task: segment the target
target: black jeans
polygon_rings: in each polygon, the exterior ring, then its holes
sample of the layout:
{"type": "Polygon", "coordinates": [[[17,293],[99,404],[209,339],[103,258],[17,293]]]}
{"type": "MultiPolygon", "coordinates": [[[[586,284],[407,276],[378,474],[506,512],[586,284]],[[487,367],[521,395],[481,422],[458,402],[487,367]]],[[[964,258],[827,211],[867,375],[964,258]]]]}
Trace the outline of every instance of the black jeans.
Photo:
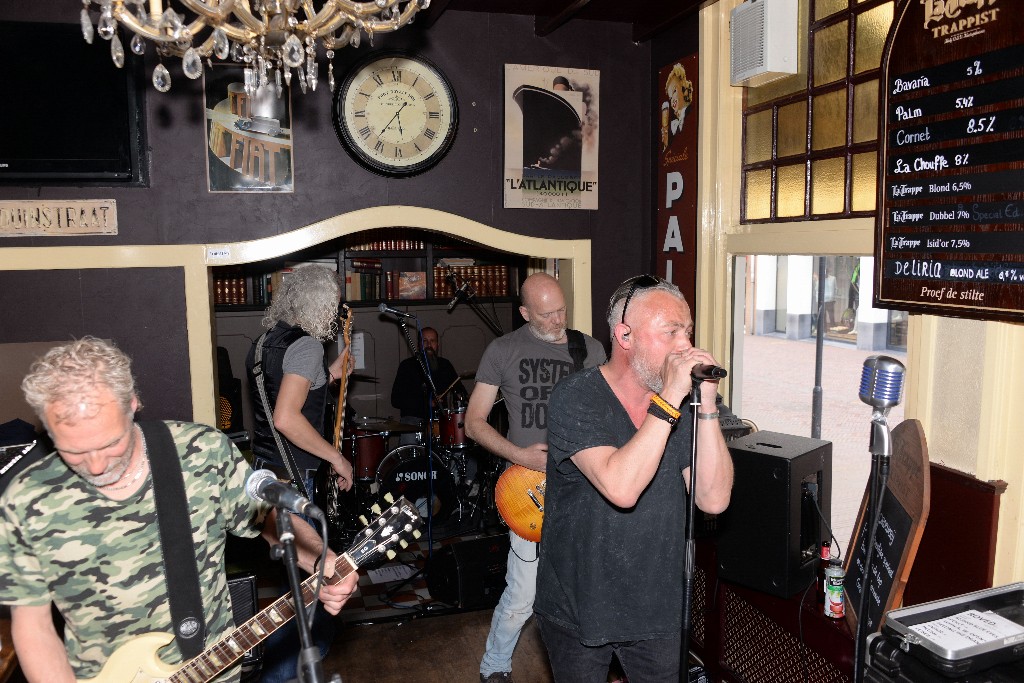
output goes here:
{"type": "Polygon", "coordinates": [[[681,633],[672,638],[658,638],[645,640],[609,643],[601,646],[587,646],[580,643],[576,634],[546,619],[539,614],[535,614],[543,641],[547,649],[555,683],[592,683],[606,680],[613,654],[617,656],[625,674],[631,683],[678,683],[680,674],[681,633]]]}

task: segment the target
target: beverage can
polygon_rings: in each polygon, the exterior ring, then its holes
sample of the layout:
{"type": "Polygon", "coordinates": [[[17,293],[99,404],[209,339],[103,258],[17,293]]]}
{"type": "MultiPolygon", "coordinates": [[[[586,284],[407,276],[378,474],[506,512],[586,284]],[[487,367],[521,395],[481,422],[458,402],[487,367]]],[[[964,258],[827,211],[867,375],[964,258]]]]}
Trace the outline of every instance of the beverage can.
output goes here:
{"type": "Polygon", "coordinates": [[[824,594],[825,601],[824,608],[824,615],[833,618],[842,618],[845,612],[844,595],[844,588],[845,572],[840,565],[831,565],[825,569],[825,583],[824,594]]]}

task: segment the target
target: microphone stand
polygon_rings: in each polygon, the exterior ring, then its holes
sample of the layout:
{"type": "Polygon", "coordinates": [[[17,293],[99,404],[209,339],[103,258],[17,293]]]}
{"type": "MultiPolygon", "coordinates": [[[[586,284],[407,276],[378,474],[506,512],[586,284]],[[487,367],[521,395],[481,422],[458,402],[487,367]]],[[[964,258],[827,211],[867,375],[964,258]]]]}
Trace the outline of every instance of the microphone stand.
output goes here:
{"type": "MultiPolygon", "coordinates": [[[[430,394],[427,407],[427,418],[424,435],[428,495],[426,503],[427,559],[428,564],[432,555],[433,544],[432,540],[433,502],[434,498],[432,445],[433,403],[437,396],[437,391],[422,346],[414,343],[407,323],[405,318],[400,317],[398,321],[410,350],[416,359],[427,382],[430,394]]],[[[419,327],[419,319],[416,318],[419,337],[422,343],[422,331],[419,327]]]]}
{"type": "MultiPolygon", "coordinates": [[[[501,336],[504,334],[503,329],[496,316],[492,317],[479,303],[475,301],[475,293],[470,285],[467,289],[465,300],[472,309],[496,336],[501,336]]],[[[451,281],[456,294],[455,304],[458,300],[458,293],[462,287],[458,282],[459,278],[457,274],[452,269],[448,266],[449,271],[447,278],[451,281]]],[[[454,308],[454,304],[449,309],[449,314],[454,308]]],[[[467,282],[463,280],[464,285],[467,282]]]]}
{"type": "Polygon", "coordinates": [[[290,512],[278,506],[276,518],[279,543],[272,548],[272,556],[284,562],[292,595],[292,605],[295,616],[301,646],[296,673],[299,683],[323,683],[325,679],[319,648],[312,640],[309,620],[305,606],[298,570],[297,556],[294,543],[295,537],[290,512]]]}
{"type": "Polygon", "coordinates": [[[681,646],[681,683],[689,683],[689,643],[690,639],[692,595],[695,567],[695,494],[696,486],[698,413],[701,399],[700,394],[700,379],[693,378],[689,403],[692,411],[691,455],[689,495],[687,497],[687,510],[685,526],[685,550],[683,574],[683,591],[681,646]]]}
{"type": "Polygon", "coordinates": [[[875,545],[875,537],[882,511],[882,503],[887,487],[892,449],[891,433],[886,420],[888,409],[875,409],[871,419],[871,432],[869,448],[872,455],[872,466],[868,492],[869,500],[865,515],[869,521],[866,540],[868,544],[857,614],[858,620],[855,638],[854,667],[854,682],[861,683],[864,679],[865,653],[869,613],[869,588],[875,545]]]}

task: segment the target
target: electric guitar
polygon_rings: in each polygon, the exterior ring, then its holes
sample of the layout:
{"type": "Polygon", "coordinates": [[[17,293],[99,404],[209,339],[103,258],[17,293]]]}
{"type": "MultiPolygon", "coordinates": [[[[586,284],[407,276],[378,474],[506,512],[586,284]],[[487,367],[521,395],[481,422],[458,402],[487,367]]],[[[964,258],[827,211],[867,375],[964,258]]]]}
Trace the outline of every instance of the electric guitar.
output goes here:
{"type": "MultiPolygon", "coordinates": [[[[113,653],[95,678],[79,679],[77,683],[207,683],[242,658],[246,652],[260,643],[293,618],[296,613],[290,593],[282,597],[199,655],[185,664],[167,664],[160,659],[156,652],[173,641],[175,635],[166,633],[149,633],[138,636],[120,647],[113,653]]],[[[417,529],[422,523],[417,509],[404,498],[400,498],[359,534],[351,548],[336,559],[335,575],[325,582],[337,583],[359,567],[382,553],[394,557],[393,545],[407,545],[407,539],[420,537],[417,529]]],[[[311,576],[302,583],[303,602],[308,607],[314,600],[315,576],[311,576]]]]}
{"type": "Polygon", "coordinates": [[[546,474],[514,463],[501,475],[495,485],[495,503],[502,518],[512,531],[525,540],[540,542],[544,510],[544,500],[546,489],[546,474]]]}

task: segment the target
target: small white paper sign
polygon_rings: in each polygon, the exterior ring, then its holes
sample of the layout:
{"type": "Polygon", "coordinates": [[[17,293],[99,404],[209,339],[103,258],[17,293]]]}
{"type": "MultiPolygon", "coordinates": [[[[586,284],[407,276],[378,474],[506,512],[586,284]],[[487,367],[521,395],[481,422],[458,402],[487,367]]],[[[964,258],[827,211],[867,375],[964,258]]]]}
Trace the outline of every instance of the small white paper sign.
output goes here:
{"type": "Polygon", "coordinates": [[[1024,638],[1024,626],[1018,624],[992,612],[981,612],[977,610],[968,610],[961,613],[933,621],[911,626],[910,630],[948,650],[957,650],[969,647],[1002,641],[1007,638],[1017,637],[1024,638]]]}
{"type": "Polygon", "coordinates": [[[367,574],[371,580],[371,583],[376,584],[407,580],[417,571],[414,568],[404,564],[390,564],[379,568],[367,570],[367,574]]]}

